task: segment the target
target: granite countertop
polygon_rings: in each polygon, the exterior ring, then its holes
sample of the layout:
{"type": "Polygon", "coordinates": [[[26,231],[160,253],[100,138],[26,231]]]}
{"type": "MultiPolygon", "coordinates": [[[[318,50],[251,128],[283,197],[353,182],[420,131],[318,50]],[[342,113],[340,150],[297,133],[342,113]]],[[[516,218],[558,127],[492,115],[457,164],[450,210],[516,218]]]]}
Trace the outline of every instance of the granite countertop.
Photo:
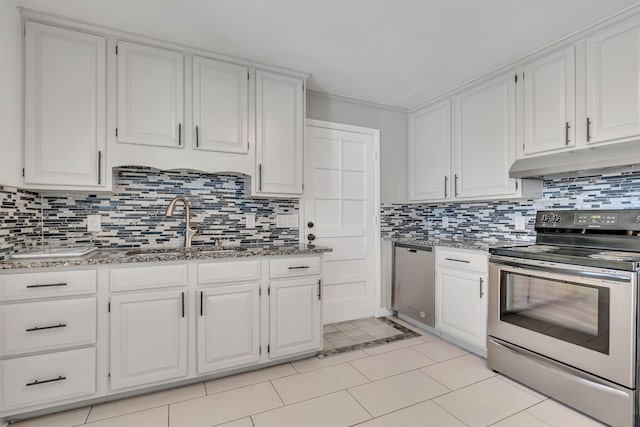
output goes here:
{"type": "Polygon", "coordinates": [[[317,254],[331,252],[330,248],[320,246],[303,244],[286,244],[280,245],[268,244],[266,245],[215,246],[196,246],[190,249],[157,247],[143,248],[101,249],[81,257],[67,258],[11,259],[0,261],[0,270],[82,266],[93,265],[156,262],[183,261],[262,256],[295,255],[317,254]]]}
{"type": "Polygon", "coordinates": [[[420,246],[434,247],[436,246],[483,251],[487,251],[491,248],[507,246],[524,245],[528,245],[533,244],[533,242],[509,240],[489,240],[485,241],[476,239],[452,238],[429,238],[425,239],[417,238],[405,238],[385,236],[383,240],[389,240],[393,242],[414,244],[420,246]]]}

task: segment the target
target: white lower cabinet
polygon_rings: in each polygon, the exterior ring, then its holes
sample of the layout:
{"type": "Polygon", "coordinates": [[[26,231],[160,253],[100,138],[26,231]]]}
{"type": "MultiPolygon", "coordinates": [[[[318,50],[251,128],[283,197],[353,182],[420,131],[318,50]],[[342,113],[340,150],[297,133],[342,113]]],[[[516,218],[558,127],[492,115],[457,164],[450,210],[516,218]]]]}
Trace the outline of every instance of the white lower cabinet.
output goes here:
{"type": "Polygon", "coordinates": [[[486,269],[488,261],[486,254],[437,248],[436,263],[436,328],[452,336],[486,350],[487,324],[487,308],[488,274],[486,269]]]}
{"type": "Polygon", "coordinates": [[[8,410],[14,408],[58,401],[71,398],[91,395],[96,389],[96,351],[94,347],[4,360],[0,362],[0,375],[1,391],[0,402],[3,410],[8,410]]]}
{"type": "Polygon", "coordinates": [[[185,294],[183,290],[166,291],[112,296],[110,306],[110,324],[111,386],[114,390],[180,378],[187,375],[187,325],[184,302],[185,294]]]}
{"type": "Polygon", "coordinates": [[[279,358],[320,349],[322,341],[321,304],[321,280],[317,278],[300,278],[287,280],[275,280],[270,282],[269,317],[270,346],[269,351],[270,358],[279,358]]]}
{"type": "Polygon", "coordinates": [[[252,364],[260,361],[260,312],[259,283],[252,283],[217,287],[200,290],[198,294],[197,347],[197,372],[201,374],[252,364]]]}

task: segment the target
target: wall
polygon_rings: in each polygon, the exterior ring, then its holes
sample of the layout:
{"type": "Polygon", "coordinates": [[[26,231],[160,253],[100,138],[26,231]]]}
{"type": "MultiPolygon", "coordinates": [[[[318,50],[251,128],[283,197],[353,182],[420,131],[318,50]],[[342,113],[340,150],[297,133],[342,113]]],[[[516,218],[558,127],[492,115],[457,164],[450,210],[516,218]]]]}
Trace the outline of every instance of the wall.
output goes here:
{"type": "Polygon", "coordinates": [[[473,203],[407,204],[402,205],[386,204],[382,206],[381,220],[383,236],[425,238],[419,231],[425,227],[429,238],[469,238],[487,241],[498,240],[535,241],[534,223],[536,211],[550,209],[640,209],[640,171],[633,172],[621,169],[614,172],[603,172],[593,171],[590,176],[544,180],[542,198],[535,200],[477,202],[473,203]],[[523,216],[526,224],[525,230],[515,230],[514,223],[514,216],[523,216]],[[449,225],[444,228],[443,221],[446,216],[449,225]]]}
{"type": "Polygon", "coordinates": [[[178,246],[183,243],[184,229],[184,212],[181,204],[177,205],[172,218],[165,217],[165,210],[172,197],[184,194],[191,202],[191,217],[194,225],[201,229],[194,239],[194,244],[211,244],[219,237],[225,244],[298,243],[298,228],[277,227],[276,215],[298,215],[298,200],[276,200],[250,199],[245,190],[249,177],[243,175],[225,174],[208,175],[197,172],[177,171],[170,172],[137,167],[118,169],[116,194],[110,195],[71,195],[41,194],[0,187],[0,213],[3,219],[0,225],[0,255],[22,250],[40,243],[42,237],[53,245],[74,245],[90,243],[100,247],[135,247],[143,245],[159,245],[178,246]],[[102,215],[102,232],[87,233],[86,216],[90,214],[102,215]],[[255,228],[245,228],[246,214],[255,214],[255,228]]]}
{"type": "Polygon", "coordinates": [[[378,105],[317,93],[309,91],[307,97],[306,114],[307,118],[377,129],[380,129],[381,197],[381,203],[404,203],[408,200],[407,189],[407,177],[408,115],[406,111],[378,105]]]}
{"type": "Polygon", "coordinates": [[[20,26],[18,12],[15,0],[0,0],[0,7],[0,132],[0,184],[14,186],[18,186],[19,176],[19,170],[21,162],[20,153],[19,89],[20,85],[19,77],[19,50],[20,26]]]}

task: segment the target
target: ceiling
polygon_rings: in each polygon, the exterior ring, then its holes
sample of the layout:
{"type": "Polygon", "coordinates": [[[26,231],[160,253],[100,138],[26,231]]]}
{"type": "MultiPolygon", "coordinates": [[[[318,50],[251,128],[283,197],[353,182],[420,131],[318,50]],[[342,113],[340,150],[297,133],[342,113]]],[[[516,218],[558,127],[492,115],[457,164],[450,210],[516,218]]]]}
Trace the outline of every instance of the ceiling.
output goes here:
{"type": "Polygon", "coordinates": [[[19,5],[109,27],[181,43],[233,56],[312,73],[307,86],[311,90],[404,108],[408,108],[502,65],[517,59],[543,46],[639,2],[635,0],[225,0],[17,0],[19,5]]]}

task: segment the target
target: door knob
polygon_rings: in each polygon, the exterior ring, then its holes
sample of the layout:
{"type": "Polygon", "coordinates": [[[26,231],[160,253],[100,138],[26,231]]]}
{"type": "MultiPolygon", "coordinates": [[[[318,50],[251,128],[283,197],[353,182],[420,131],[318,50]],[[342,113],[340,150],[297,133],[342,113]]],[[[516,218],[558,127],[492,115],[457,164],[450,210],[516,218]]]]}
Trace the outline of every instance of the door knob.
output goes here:
{"type": "Polygon", "coordinates": [[[307,224],[308,228],[313,228],[314,224],[312,221],[309,221],[307,224]]]}
{"type": "Polygon", "coordinates": [[[307,239],[310,241],[314,241],[316,237],[315,236],[315,235],[310,233],[309,235],[308,233],[307,239]]]}

